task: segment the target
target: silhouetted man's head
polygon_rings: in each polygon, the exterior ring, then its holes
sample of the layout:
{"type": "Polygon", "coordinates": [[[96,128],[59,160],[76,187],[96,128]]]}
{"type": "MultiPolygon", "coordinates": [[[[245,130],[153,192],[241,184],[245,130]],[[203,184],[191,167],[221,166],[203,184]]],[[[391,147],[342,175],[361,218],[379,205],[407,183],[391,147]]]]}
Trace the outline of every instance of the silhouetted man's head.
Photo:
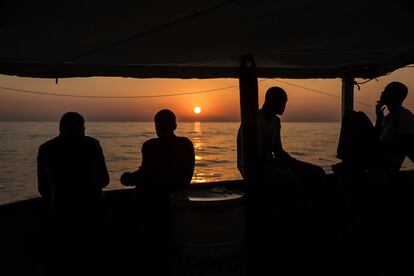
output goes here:
{"type": "Polygon", "coordinates": [[[272,87],[267,90],[265,97],[265,101],[263,107],[267,113],[273,116],[277,114],[281,115],[284,113],[287,101],[287,95],[285,91],[282,88],[278,87],[272,87]]]}
{"type": "Polygon", "coordinates": [[[60,133],[63,134],[73,134],[84,135],[85,133],[85,125],[84,127],[85,122],[84,118],[79,113],[73,112],[66,112],[62,117],[60,121],[60,133]]]}
{"type": "Polygon", "coordinates": [[[408,91],[407,87],[403,84],[399,82],[392,82],[386,86],[384,90],[381,94],[380,101],[381,102],[387,106],[387,107],[390,111],[397,108],[401,107],[403,102],[405,99],[408,93],[408,91]]]}
{"type": "Polygon", "coordinates": [[[163,137],[172,135],[177,127],[175,114],[171,111],[167,109],[163,109],[156,114],[154,118],[157,135],[159,137],[163,137]]]}

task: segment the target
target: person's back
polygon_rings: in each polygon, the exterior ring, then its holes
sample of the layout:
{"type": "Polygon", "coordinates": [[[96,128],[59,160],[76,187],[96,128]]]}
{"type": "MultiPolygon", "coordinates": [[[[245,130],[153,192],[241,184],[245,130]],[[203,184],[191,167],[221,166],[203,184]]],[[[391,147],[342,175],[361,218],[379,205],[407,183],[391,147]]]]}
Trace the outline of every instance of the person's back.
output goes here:
{"type": "Polygon", "coordinates": [[[149,140],[144,143],[142,149],[142,163],[140,168],[134,172],[125,172],[121,177],[121,183],[127,186],[136,186],[136,190],[141,190],[154,198],[166,197],[172,193],[188,188],[191,181],[194,169],[195,157],[193,144],[188,138],[175,136],[174,132],[177,126],[176,123],[175,114],[169,110],[165,109],[158,112],[155,117],[155,125],[158,137],[149,140]]]}
{"type": "Polygon", "coordinates": [[[139,260],[139,271],[147,275],[167,275],[169,267],[170,238],[170,201],[169,197],[171,193],[189,188],[193,173],[195,161],[194,148],[192,143],[188,138],[175,136],[174,132],[177,126],[175,115],[172,111],[165,109],[158,112],[154,118],[156,130],[158,137],[146,141],[142,147],[142,164],[136,172],[124,172],[120,179],[122,184],[128,186],[135,186],[136,224],[132,226],[135,232],[130,244],[136,243],[135,247],[139,248],[133,257],[134,261],[139,260]]]}
{"type": "Polygon", "coordinates": [[[170,194],[187,188],[191,181],[194,168],[194,151],[192,142],[188,138],[184,137],[170,136],[172,137],[155,138],[145,142],[142,149],[143,161],[141,168],[144,172],[147,183],[146,188],[156,192],[170,194]]]}
{"type": "Polygon", "coordinates": [[[92,206],[102,199],[102,188],[108,184],[108,178],[104,162],[101,157],[102,152],[98,141],[93,138],[85,136],[69,134],[63,134],[41,145],[39,149],[39,192],[50,200],[50,207],[56,211],[83,210],[92,206]]]}
{"type": "Polygon", "coordinates": [[[391,163],[396,169],[400,168],[407,154],[412,161],[414,130],[414,116],[411,111],[401,106],[393,112],[385,116],[381,125],[382,130],[379,136],[379,139],[383,145],[387,155],[391,163]]]}
{"type": "Polygon", "coordinates": [[[104,255],[105,246],[102,241],[106,233],[105,212],[102,190],[109,182],[109,177],[102,149],[99,144],[98,140],[84,135],[85,130],[83,117],[79,113],[67,112],[60,121],[60,135],[39,146],[38,161],[38,190],[42,197],[48,202],[49,210],[46,223],[43,227],[39,241],[43,244],[40,250],[44,250],[47,269],[51,270],[53,275],[71,275],[84,272],[89,275],[102,275],[105,271],[100,263],[104,255]]]}

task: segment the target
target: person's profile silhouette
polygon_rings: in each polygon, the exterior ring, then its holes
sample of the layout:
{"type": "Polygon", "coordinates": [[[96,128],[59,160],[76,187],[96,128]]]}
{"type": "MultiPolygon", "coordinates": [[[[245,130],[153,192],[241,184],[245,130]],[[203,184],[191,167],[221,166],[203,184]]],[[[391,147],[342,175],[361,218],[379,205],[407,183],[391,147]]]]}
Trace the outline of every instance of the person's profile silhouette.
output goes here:
{"type": "MultiPolygon", "coordinates": [[[[321,167],[296,159],[284,150],[281,139],[281,119],[278,117],[284,114],[288,100],[287,94],[281,87],[272,87],[267,90],[264,103],[258,114],[259,146],[259,160],[262,168],[269,168],[277,178],[282,179],[286,182],[296,182],[302,190],[318,189],[324,181],[325,172],[321,167]]],[[[239,128],[237,141],[238,157],[237,164],[239,170],[243,176],[244,165],[242,160],[241,133],[239,128]]]]}
{"type": "Polygon", "coordinates": [[[344,115],[340,135],[337,151],[337,157],[343,161],[332,166],[334,173],[347,173],[371,171],[398,171],[406,157],[414,161],[414,116],[412,112],[402,106],[408,94],[408,88],[403,84],[399,82],[391,82],[384,88],[376,105],[376,122],[374,126],[369,119],[363,112],[349,111],[344,115]],[[384,115],[385,107],[388,111],[388,115],[384,115]]]}

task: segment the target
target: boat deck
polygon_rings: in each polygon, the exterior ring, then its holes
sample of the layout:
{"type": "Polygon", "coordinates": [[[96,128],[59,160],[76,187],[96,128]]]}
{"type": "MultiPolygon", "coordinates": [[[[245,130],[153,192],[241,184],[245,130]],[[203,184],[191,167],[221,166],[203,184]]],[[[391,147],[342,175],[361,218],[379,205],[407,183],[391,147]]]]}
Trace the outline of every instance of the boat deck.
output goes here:
{"type": "MultiPolygon", "coordinates": [[[[254,220],[248,219],[247,232],[247,250],[243,260],[247,275],[260,275],[266,271],[266,275],[292,275],[317,273],[319,275],[412,275],[414,271],[410,252],[414,246],[414,226],[413,222],[414,204],[412,197],[414,193],[414,171],[405,171],[394,175],[374,174],[338,178],[332,175],[327,175],[327,188],[318,195],[318,205],[311,207],[304,205],[297,211],[286,209],[275,201],[275,208],[270,208],[263,213],[261,226],[249,225],[254,220]],[[293,221],[288,219],[294,217],[293,221]]],[[[2,264],[0,268],[0,275],[40,275],[36,268],[38,262],[44,253],[39,245],[39,224],[47,209],[42,199],[37,198],[0,206],[1,223],[0,234],[2,238],[0,257],[2,264]]],[[[140,274],[140,268],[130,262],[139,261],[130,247],[131,231],[131,211],[134,207],[134,198],[132,189],[106,191],[109,214],[108,235],[104,241],[107,252],[102,264],[106,266],[108,275],[133,275],[128,271],[132,268],[138,269],[135,274],[140,274]],[[123,259],[128,256],[128,260],[123,259]]],[[[244,183],[240,180],[195,185],[192,189],[206,189],[218,186],[242,190],[244,183]]],[[[226,275],[244,275],[244,272],[226,275]]],[[[209,275],[222,275],[217,272],[209,275]]]]}

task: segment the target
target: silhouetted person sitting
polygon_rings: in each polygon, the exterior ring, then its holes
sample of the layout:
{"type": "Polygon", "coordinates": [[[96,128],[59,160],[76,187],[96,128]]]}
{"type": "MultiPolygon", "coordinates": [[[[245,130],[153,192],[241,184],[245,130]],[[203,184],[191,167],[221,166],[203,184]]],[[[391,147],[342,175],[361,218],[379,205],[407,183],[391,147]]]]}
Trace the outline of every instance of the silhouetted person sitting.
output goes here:
{"type": "MultiPolygon", "coordinates": [[[[267,90],[265,97],[265,101],[262,107],[258,112],[259,150],[259,157],[260,159],[259,170],[261,178],[260,201],[263,207],[264,212],[269,213],[268,219],[265,223],[264,230],[268,232],[268,239],[277,239],[268,243],[278,247],[293,248],[298,240],[297,232],[303,230],[309,231],[307,226],[301,223],[310,222],[316,222],[314,217],[318,215],[319,193],[323,187],[325,173],[322,168],[315,165],[298,160],[289,155],[283,148],[281,141],[281,122],[278,116],[284,113],[287,101],[287,94],[282,88],[276,87],[272,87],[267,90]]],[[[238,168],[243,176],[243,169],[241,139],[241,131],[239,128],[238,137],[238,168]]]]}
{"type": "Polygon", "coordinates": [[[154,138],[145,142],[142,147],[142,163],[140,168],[134,172],[125,172],[121,177],[121,184],[128,186],[135,186],[137,214],[136,222],[137,221],[135,237],[139,239],[137,246],[139,249],[136,254],[143,254],[137,257],[142,263],[139,267],[147,275],[166,275],[169,268],[169,217],[170,213],[169,202],[169,194],[188,188],[190,184],[193,174],[195,161],[194,148],[192,143],[187,137],[177,137],[174,133],[177,126],[175,114],[169,110],[165,109],[158,112],[154,117],[156,131],[158,138],[154,138]]]}
{"type": "Polygon", "coordinates": [[[376,122],[375,127],[363,112],[350,111],[344,115],[337,152],[337,156],[342,162],[332,166],[334,172],[338,173],[343,172],[363,172],[368,170],[375,171],[398,171],[407,155],[414,162],[414,115],[402,105],[408,93],[407,87],[403,84],[399,82],[391,82],[384,89],[376,106],[376,122]],[[384,110],[386,106],[389,112],[385,117],[384,110]]]}
{"type": "Polygon", "coordinates": [[[142,151],[142,163],[140,168],[134,172],[125,172],[121,177],[121,184],[128,186],[135,186],[137,190],[140,189],[150,193],[155,198],[168,196],[172,193],[178,191],[188,188],[192,178],[195,160],[194,149],[192,142],[187,137],[177,137],[174,133],[177,126],[175,115],[172,111],[165,109],[158,112],[155,116],[155,126],[158,138],[154,138],[147,141],[143,144],[142,151]]]}
{"type": "Polygon", "coordinates": [[[57,271],[52,272],[60,275],[71,274],[74,270],[92,268],[84,272],[91,274],[98,273],[94,266],[101,250],[97,248],[102,241],[101,235],[103,231],[105,215],[104,210],[102,188],[108,185],[109,177],[102,149],[98,141],[85,135],[84,119],[79,113],[69,112],[62,116],[60,123],[60,135],[40,145],[37,159],[38,167],[38,190],[42,197],[49,203],[49,225],[48,234],[54,251],[50,252],[58,264],[57,271]]]}
{"type": "MultiPolygon", "coordinates": [[[[275,170],[275,174],[280,176],[281,180],[290,181],[296,181],[302,190],[309,190],[311,184],[320,185],[323,180],[325,173],[321,167],[305,162],[296,159],[289,155],[283,148],[281,141],[281,122],[278,116],[283,114],[285,110],[288,98],[286,93],[281,87],[270,87],[266,93],[264,103],[258,114],[259,144],[259,156],[262,166],[275,170]]],[[[243,166],[241,158],[241,137],[239,128],[238,139],[238,168],[243,176],[243,166]]]]}

